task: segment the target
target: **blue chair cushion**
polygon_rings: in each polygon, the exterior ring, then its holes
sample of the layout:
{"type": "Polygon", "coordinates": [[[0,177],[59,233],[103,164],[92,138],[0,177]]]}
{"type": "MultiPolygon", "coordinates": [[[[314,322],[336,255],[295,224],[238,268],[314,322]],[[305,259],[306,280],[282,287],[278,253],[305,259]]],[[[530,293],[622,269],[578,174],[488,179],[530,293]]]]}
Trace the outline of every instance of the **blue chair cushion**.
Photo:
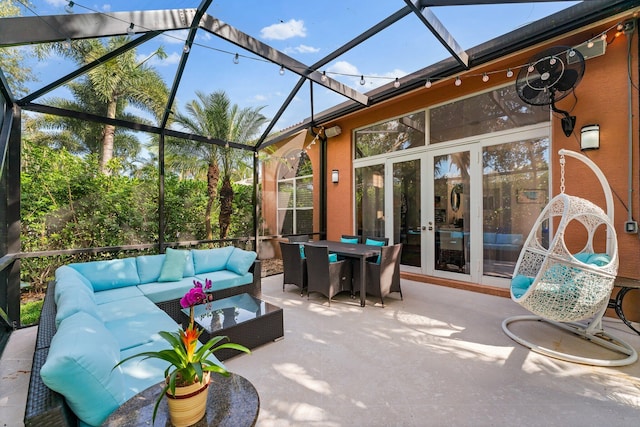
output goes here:
{"type": "Polygon", "coordinates": [[[232,246],[227,246],[222,248],[207,249],[201,250],[192,250],[193,261],[194,265],[194,274],[199,274],[223,270],[225,269],[228,261],[235,248],[232,246]]]}
{"type": "Polygon", "coordinates": [[[608,254],[604,253],[595,253],[590,256],[587,263],[592,264],[601,267],[608,265],[611,261],[611,257],[608,254]]]}
{"type": "Polygon", "coordinates": [[[367,238],[365,244],[367,245],[380,246],[384,246],[385,242],[383,241],[376,240],[370,239],[367,238]]]}
{"type": "Polygon", "coordinates": [[[589,258],[594,254],[582,252],[581,253],[573,254],[573,257],[579,261],[586,264],[589,262],[589,258]]]}
{"type": "Polygon", "coordinates": [[[337,262],[338,260],[337,254],[335,253],[329,253],[328,256],[329,262],[337,262]]]}
{"type": "Polygon", "coordinates": [[[517,275],[512,278],[511,284],[511,291],[514,297],[519,298],[524,295],[534,281],[534,278],[522,275],[517,275]]]}
{"type": "Polygon", "coordinates": [[[299,244],[300,255],[301,259],[305,259],[306,257],[304,247],[306,246],[302,244],[300,246],[299,244]]]}
{"type": "Polygon", "coordinates": [[[346,238],[342,237],[340,241],[343,243],[356,244],[358,243],[358,239],[356,238],[346,238]]]}
{"type": "Polygon", "coordinates": [[[226,269],[236,273],[242,276],[248,273],[250,268],[257,257],[257,253],[253,251],[248,251],[238,248],[234,248],[232,253],[227,262],[226,269]]]}
{"type": "Polygon", "coordinates": [[[167,248],[161,271],[157,281],[162,282],[178,281],[183,278],[183,274],[189,253],[189,251],[183,250],[176,250],[171,248],[167,248]]]}
{"type": "Polygon", "coordinates": [[[51,389],[63,395],[68,405],[82,422],[95,426],[101,425],[111,413],[126,401],[124,379],[120,367],[113,369],[120,360],[120,353],[117,341],[101,322],[86,313],[79,312],[67,318],[61,322],[51,342],[47,359],[41,369],[40,374],[45,385],[51,389]]]}

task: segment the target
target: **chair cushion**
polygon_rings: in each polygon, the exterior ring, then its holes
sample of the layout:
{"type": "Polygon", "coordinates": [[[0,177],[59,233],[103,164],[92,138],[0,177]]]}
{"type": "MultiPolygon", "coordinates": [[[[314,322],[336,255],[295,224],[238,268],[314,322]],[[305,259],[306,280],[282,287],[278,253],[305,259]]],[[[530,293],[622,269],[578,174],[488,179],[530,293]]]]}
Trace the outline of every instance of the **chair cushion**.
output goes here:
{"type": "Polygon", "coordinates": [[[604,253],[594,253],[589,257],[588,262],[590,264],[597,265],[595,266],[602,267],[607,265],[611,262],[611,258],[608,254],[604,253]]]}
{"type": "Polygon", "coordinates": [[[183,274],[189,252],[185,250],[176,250],[171,248],[167,248],[161,271],[157,281],[160,282],[179,281],[183,278],[183,274]]]}
{"type": "Polygon", "coordinates": [[[305,245],[301,244],[300,246],[299,244],[300,255],[301,259],[305,259],[306,255],[305,254],[305,250],[304,252],[305,245]]]}
{"type": "Polygon", "coordinates": [[[346,238],[342,237],[340,241],[343,243],[357,244],[358,243],[358,239],[356,238],[346,238]]]}
{"type": "Polygon", "coordinates": [[[519,298],[524,295],[534,281],[534,278],[521,275],[517,275],[512,278],[511,284],[511,291],[514,297],[519,298]]]}
{"type": "Polygon", "coordinates": [[[367,238],[365,244],[367,245],[380,246],[384,246],[385,244],[385,242],[383,241],[375,240],[367,238]]]}
{"type": "Polygon", "coordinates": [[[227,246],[222,248],[207,249],[201,250],[192,250],[193,261],[194,265],[194,271],[196,275],[202,273],[212,272],[222,270],[224,270],[231,255],[235,248],[232,246],[227,246]]]}
{"type": "Polygon", "coordinates": [[[336,253],[330,253],[329,255],[328,253],[328,258],[329,262],[336,262],[338,261],[338,257],[336,253]]]}
{"type": "Polygon", "coordinates": [[[238,248],[234,248],[232,253],[227,262],[226,267],[227,269],[236,273],[240,275],[244,275],[248,273],[249,269],[257,257],[257,253],[252,251],[248,251],[238,248]]]}
{"type": "Polygon", "coordinates": [[[40,374],[46,386],[64,396],[68,405],[81,421],[94,426],[101,425],[110,414],[126,400],[123,375],[120,368],[112,369],[121,360],[117,341],[101,322],[88,314],[79,312],[63,320],[52,340],[46,362],[41,369],[40,374]]]}

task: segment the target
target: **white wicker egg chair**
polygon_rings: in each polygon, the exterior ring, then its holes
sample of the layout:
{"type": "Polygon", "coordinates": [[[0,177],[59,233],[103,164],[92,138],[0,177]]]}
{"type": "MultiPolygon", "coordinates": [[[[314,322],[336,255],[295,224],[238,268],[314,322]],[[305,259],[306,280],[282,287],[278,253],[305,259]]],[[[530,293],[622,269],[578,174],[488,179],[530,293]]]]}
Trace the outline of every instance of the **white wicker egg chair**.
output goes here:
{"type": "Polygon", "coordinates": [[[502,328],[510,338],[538,353],[568,361],[599,366],[621,366],[633,363],[637,360],[637,351],[625,342],[605,332],[602,325],[602,320],[610,298],[618,268],[617,238],[613,224],[613,200],[607,180],[599,168],[589,159],[581,154],[560,149],[561,181],[561,193],[553,198],[539,216],[523,247],[517,262],[511,286],[511,298],[535,315],[512,316],[503,321],[502,328]],[[585,338],[588,342],[596,344],[623,355],[623,358],[609,358],[605,359],[584,357],[541,346],[526,340],[509,329],[509,323],[531,320],[543,321],[585,338]],[[565,155],[578,159],[591,168],[600,181],[606,197],[607,213],[590,201],[564,193],[564,171],[565,155]],[[567,226],[576,220],[584,226],[588,236],[586,246],[576,254],[572,254],[567,248],[564,237],[567,226]],[[607,229],[606,254],[596,254],[594,248],[595,232],[603,227],[607,229]],[[542,228],[549,224],[557,225],[551,240],[547,245],[541,240],[542,228]]]}

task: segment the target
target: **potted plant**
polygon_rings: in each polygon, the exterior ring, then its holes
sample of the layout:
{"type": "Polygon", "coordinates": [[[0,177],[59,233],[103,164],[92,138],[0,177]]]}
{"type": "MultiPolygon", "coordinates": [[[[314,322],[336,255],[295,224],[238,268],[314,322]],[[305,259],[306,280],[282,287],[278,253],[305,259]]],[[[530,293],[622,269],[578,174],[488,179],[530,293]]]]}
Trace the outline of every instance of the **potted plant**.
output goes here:
{"type": "Polygon", "coordinates": [[[233,343],[225,343],[218,345],[227,336],[216,336],[198,348],[198,339],[203,331],[194,325],[194,305],[208,303],[213,296],[205,292],[211,288],[211,280],[207,279],[204,286],[201,282],[194,280],[194,286],[181,298],[180,303],[183,308],[190,308],[190,321],[186,330],[181,329],[176,332],[159,331],[159,335],[170,344],[171,349],[138,353],[122,360],[115,367],[131,359],[139,357],[160,359],[170,363],[164,373],[166,380],[165,385],[157,400],[154,408],[153,417],[154,423],[159,404],[165,394],[168,399],[169,412],[172,424],[177,427],[191,425],[200,420],[205,414],[209,380],[210,373],[215,373],[225,376],[230,375],[223,364],[215,357],[214,352],[224,348],[228,348],[250,353],[249,349],[241,345],[233,343]]]}

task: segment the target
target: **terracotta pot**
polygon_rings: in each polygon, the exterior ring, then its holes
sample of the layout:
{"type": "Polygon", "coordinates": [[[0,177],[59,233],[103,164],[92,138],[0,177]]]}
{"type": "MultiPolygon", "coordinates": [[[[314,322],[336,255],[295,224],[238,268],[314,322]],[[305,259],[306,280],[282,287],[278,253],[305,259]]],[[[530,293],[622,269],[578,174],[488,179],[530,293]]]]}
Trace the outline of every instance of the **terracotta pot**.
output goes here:
{"type": "Polygon", "coordinates": [[[208,389],[210,377],[209,372],[205,372],[203,383],[196,383],[192,385],[181,387],[176,386],[175,391],[175,397],[168,389],[166,393],[168,400],[168,406],[171,423],[176,427],[184,427],[193,425],[203,418],[206,411],[208,393],[208,389]]]}

